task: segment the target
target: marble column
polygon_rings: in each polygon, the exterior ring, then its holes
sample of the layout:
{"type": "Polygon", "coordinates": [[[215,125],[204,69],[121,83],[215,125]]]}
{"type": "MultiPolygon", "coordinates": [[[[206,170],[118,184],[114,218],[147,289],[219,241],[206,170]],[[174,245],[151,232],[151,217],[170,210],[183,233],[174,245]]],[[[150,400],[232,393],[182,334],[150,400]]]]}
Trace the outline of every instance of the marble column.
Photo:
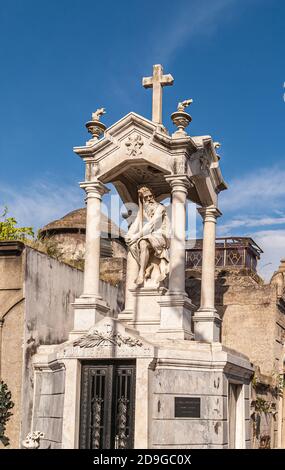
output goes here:
{"type": "Polygon", "coordinates": [[[171,199],[172,207],[172,215],[171,220],[172,230],[170,246],[170,259],[169,282],[169,290],[172,292],[178,292],[185,293],[185,241],[186,219],[186,201],[189,184],[187,177],[177,177],[167,178],[170,184],[172,191],[171,190],[172,200],[171,199]]]}
{"type": "Polygon", "coordinates": [[[84,278],[84,283],[83,296],[96,298],[101,297],[99,291],[100,258],[100,246],[101,224],[101,205],[102,195],[106,193],[107,191],[105,187],[101,182],[97,181],[97,182],[84,183],[79,186],[86,191],[86,230],[85,253],[84,278]]]}
{"type": "Polygon", "coordinates": [[[74,331],[80,331],[87,330],[109,312],[109,307],[102,299],[99,288],[100,276],[100,251],[101,219],[101,204],[102,196],[109,190],[98,180],[94,181],[81,183],[80,187],[86,191],[86,231],[85,254],[84,281],[83,294],[77,299],[73,305],[75,310],[74,327],[74,331]]]}
{"type": "Polygon", "coordinates": [[[193,306],[190,300],[185,293],[185,242],[186,220],[186,208],[187,194],[190,183],[186,175],[172,175],[165,178],[171,187],[172,205],[172,217],[171,215],[172,230],[170,244],[169,288],[168,293],[162,296],[159,302],[161,309],[160,328],[159,333],[165,337],[181,339],[192,339],[193,335],[191,329],[191,313],[193,306]]]}
{"type": "Polygon", "coordinates": [[[198,209],[198,211],[203,218],[203,223],[204,227],[203,234],[202,274],[201,281],[201,298],[200,307],[193,317],[195,328],[195,340],[211,342],[220,341],[220,334],[221,320],[215,308],[215,258],[216,236],[216,219],[222,215],[218,208],[212,205],[198,209]]]}

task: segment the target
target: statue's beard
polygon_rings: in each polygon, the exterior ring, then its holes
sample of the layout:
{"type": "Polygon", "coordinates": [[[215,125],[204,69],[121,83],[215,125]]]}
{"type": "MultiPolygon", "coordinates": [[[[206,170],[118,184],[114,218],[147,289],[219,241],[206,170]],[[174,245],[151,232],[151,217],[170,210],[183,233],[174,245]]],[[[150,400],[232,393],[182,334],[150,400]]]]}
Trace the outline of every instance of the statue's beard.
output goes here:
{"type": "Polygon", "coordinates": [[[144,210],[147,216],[148,217],[152,217],[154,213],[156,206],[156,201],[153,200],[153,201],[144,202],[144,210]]]}

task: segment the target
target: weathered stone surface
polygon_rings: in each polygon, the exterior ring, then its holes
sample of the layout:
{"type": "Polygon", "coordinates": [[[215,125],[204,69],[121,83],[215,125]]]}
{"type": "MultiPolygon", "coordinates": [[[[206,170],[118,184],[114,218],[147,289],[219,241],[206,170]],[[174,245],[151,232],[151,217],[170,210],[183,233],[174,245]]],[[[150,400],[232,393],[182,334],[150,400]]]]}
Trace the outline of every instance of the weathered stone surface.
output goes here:
{"type": "Polygon", "coordinates": [[[154,374],[155,381],[153,387],[153,392],[158,394],[165,393],[169,393],[171,383],[171,393],[176,394],[182,393],[189,394],[199,390],[198,394],[218,396],[223,395],[224,392],[222,387],[223,381],[223,373],[214,371],[210,375],[207,371],[185,370],[181,369],[163,370],[158,369],[154,374]]]}
{"type": "Polygon", "coordinates": [[[62,438],[62,418],[42,417],[38,418],[35,418],[34,425],[34,429],[38,430],[44,433],[45,437],[46,440],[53,441],[60,443],[62,438]]]}
{"type": "Polygon", "coordinates": [[[61,418],[63,414],[63,412],[64,394],[59,394],[55,395],[41,395],[40,398],[38,407],[37,416],[38,418],[43,417],[48,417],[61,418]]]}
{"type": "Polygon", "coordinates": [[[126,259],[122,257],[111,257],[113,258],[107,257],[109,258],[101,258],[100,263],[100,279],[112,285],[117,285],[125,281],[126,273],[126,259]]]}
{"type": "Polygon", "coordinates": [[[222,445],[226,443],[223,430],[226,426],[222,420],[185,419],[162,420],[155,420],[153,423],[153,445],[172,448],[183,446],[190,448],[194,445],[202,445],[206,443],[210,443],[213,445],[218,444],[222,445]]]}
{"type": "Polygon", "coordinates": [[[13,413],[7,424],[7,429],[6,433],[10,440],[10,445],[13,449],[18,446],[21,420],[21,400],[23,388],[22,379],[22,362],[23,358],[22,341],[22,337],[24,325],[24,321],[22,313],[23,305],[23,301],[13,306],[7,313],[4,318],[5,320],[3,324],[2,331],[1,366],[1,379],[6,382],[12,395],[12,400],[15,405],[11,411],[13,413]]]}
{"type": "MultiPolygon", "coordinates": [[[[277,359],[282,360],[283,354],[283,346],[285,335],[285,319],[284,314],[277,302],[277,294],[275,286],[260,283],[245,270],[216,270],[216,293],[215,304],[218,311],[223,320],[222,327],[222,341],[224,345],[247,355],[254,364],[260,368],[261,373],[271,376],[273,372],[278,370],[279,366],[277,359]]],[[[200,293],[200,279],[193,278],[186,281],[186,288],[189,296],[195,305],[199,305],[200,293]]]]}

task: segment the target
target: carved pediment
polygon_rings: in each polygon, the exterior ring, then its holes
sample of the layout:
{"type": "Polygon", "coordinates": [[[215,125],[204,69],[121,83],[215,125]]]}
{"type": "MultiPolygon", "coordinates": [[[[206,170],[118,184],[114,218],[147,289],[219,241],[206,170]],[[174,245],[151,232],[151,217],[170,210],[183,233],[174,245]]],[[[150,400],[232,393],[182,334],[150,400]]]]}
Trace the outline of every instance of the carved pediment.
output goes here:
{"type": "Polygon", "coordinates": [[[82,358],[91,357],[95,358],[114,357],[130,357],[147,356],[153,354],[154,347],[144,339],[139,336],[135,330],[127,328],[117,320],[111,317],[105,317],[86,332],[71,342],[66,343],[64,349],[64,357],[73,357],[82,358]]]}
{"type": "Polygon", "coordinates": [[[163,132],[161,126],[135,113],[129,113],[105,131],[104,137],[93,144],[83,147],[76,147],[74,151],[89,163],[96,162],[96,177],[103,183],[113,183],[124,203],[137,202],[137,189],[140,185],[148,184],[158,201],[169,196],[171,191],[169,186],[164,177],[176,172],[184,172],[193,181],[194,185],[189,191],[188,197],[193,201],[202,205],[216,203],[216,195],[220,190],[226,188],[220,173],[218,160],[212,140],[210,136],[195,137],[185,136],[173,139],[167,132],[163,132]],[[181,167],[180,162],[185,161],[185,169],[181,167]]]}
{"type": "Polygon", "coordinates": [[[105,325],[107,326],[106,331],[101,331],[94,327],[86,334],[74,341],[73,345],[78,346],[82,348],[88,348],[110,346],[114,345],[120,347],[123,345],[127,345],[130,347],[134,347],[136,346],[141,347],[143,344],[141,340],[137,338],[133,338],[130,336],[126,336],[116,332],[110,325],[105,325]],[[108,332],[108,326],[110,326],[110,330],[108,332]]]}

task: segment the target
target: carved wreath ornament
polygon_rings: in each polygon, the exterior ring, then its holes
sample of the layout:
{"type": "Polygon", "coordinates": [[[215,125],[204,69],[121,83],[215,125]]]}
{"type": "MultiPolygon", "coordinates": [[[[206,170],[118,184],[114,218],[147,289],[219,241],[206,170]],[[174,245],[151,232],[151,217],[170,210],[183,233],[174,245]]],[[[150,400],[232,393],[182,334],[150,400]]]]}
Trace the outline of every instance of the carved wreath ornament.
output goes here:
{"type": "Polygon", "coordinates": [[[131,337],[127,337],[113,331],[105,333],[101,332],[97,330],[91,330],[87,335],[80,338],[74,341],[73,345],[78,346],[82,348],[89,348],[108,345],[122,346],[122,344],[132,347],[138,346],[141,347],[142,343],[139,339],[135,339],[131,337]]]}

